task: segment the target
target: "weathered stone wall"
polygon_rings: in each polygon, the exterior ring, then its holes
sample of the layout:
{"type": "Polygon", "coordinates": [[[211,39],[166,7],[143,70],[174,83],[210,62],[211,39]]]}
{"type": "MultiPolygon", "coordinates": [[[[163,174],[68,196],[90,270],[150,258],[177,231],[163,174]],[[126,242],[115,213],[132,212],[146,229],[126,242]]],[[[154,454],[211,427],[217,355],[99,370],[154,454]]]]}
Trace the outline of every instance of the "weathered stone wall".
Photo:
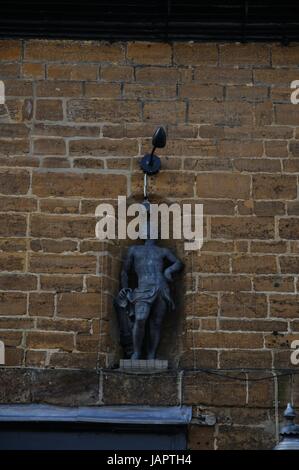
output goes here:
{"type": "Polygon", "coordinates": [[[278,412],[292,398],[298,407],[298,383],[295,376],[277,377],[282,369],[290,369],[290,343],[299,337],[298,293],[299,253],[298,235],[299,107],[290,103],[290,82],[298,78],[299,45],[284,47],[278,44],[112,43],[75,41],[1,40],[0,45],[0,78],[6,85],[6,103],[0,107],[0,336],[6,346],[6,366],[1,370],[3,383],[0,393],[2,402],[26,401],[65,402],[68,387],[69,404],[87,404],[192,404],[195,422],[190,429],[190,445],[195,448],[271,447],[277,436],[278,412]],[[111,300],[117,288],[122,247],[116,243],[101,243],[95,239],[95,207],[105,199],[115,201],[119,194],[137,199],[142,196],[143,178],[138,166],[139,158],[149,149],[151,136],[156,125],[164,125],[169,133],[167,147],[162,150],[162,172],[150,181],[150,189],[157,201],[204,202],[205,242],[201,252],[185,252],[180,242],[172,245],[185,264],[185,271],[178,280],[176,292],[179,307],[174,317],[168,319],[160,351],[170,359],[172,371],[157,375],[129,376],[109,369],[119,358],[116,323],[111,300]],[[197,426],[201,412],[215,413],[217,425],[209,427],[197,426]],[[217,369],[228,377],[221,378],[200,372],[199,368],[217,369]],[[96,384],[89,391],[87,376],[96,384]],[[244,367],[245,372],[228,371],[244,367]]]}

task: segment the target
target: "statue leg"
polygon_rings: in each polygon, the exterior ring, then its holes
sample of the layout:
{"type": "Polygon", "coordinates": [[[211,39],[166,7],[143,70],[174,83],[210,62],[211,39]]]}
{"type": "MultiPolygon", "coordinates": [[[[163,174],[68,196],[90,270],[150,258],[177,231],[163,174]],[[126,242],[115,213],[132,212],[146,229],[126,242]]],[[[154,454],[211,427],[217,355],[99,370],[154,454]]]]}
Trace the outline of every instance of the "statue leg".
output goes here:
{"type": "Polygon", "coordinates": [[[149,331],[150,341],[147,358],[150,359],[155,359],[157,350],[160,340],[161,332],[161,328],[162,322],[167,311],[167,304],[165,300],[160,296],[156,300],[153,306],[151,314],[149,320],[149,331]]]}
{"type": "Polygon", "coordinates": [[[149,315],[151,307],[148,303],[144,302],[137,302],[135,305],[135,318],[133,330],[133,340],[134,352],[131,358],[134,359],[139,359],[141,358],[143,342],[145,334],[145,325],[149,315]]]}

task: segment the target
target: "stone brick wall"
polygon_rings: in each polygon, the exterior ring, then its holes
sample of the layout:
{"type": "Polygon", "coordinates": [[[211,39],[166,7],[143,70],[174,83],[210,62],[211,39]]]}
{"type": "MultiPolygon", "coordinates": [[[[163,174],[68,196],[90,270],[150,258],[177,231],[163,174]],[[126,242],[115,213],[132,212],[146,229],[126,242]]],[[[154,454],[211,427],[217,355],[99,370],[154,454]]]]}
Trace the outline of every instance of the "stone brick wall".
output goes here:
{"type": "Polygon", "coordinates": [[[190,430],[191,447],[240,448],[271,447],[277,437],[279,411],[291,398],[298,407],[298,382],[295,375],[278,376],[290,368],[290,341],[299,338],[298,297],[299,249],[298,239],[299,107],[290,103],[290,82],[298,78],[299,45],[284,47],[278,44],[113,43],[74,41],[0,40],[0,79],[5,82],[6,102],[0,108],[0,336],[6,346],[6,366],[2,370],[1,402],[50,401],[51,382],[56,384],[55,403],[65,403],[65,377],[72,377],[68,404],[190,404],[194,406],[194,422],[190,430]],[[157,201],[204,202],[205,242],[201,252],[186,252],[180,243],[171,244],[186,265],[177,285],[178,309],[164,333],[161,350],[170,360],[172,371],[162,374],[163,380],[155,381],[156,375],[132,376],[109,370],[119,359],[116,323],[111,301],[117,287],[120,261],[124,247],[116,243],[102,243],[95,239],[95,207],[104,200],[115,201],[118,195],[127,195],[133,200],[142,197],[143,178],[138,165],[139,158],[149,149],[151,136],[156,125],[165,125],[168,133],[167,147],[161,151],[163,171],[150,181],[150,191],[157,201]],[[208,427],[199,426],[201,412],[216,415],[217,425],[208,427]],[[228,377],[221,378],[200,372],[200,368],[217,369],[228,377]],[[92,385],[89,393],[83,384],[85,375],[90,374],[92,385]],[[20,392],[13,392],[8,386],[13,377],[20,392]],[[244,368],[244,372],[230,370],[244,368]]]}

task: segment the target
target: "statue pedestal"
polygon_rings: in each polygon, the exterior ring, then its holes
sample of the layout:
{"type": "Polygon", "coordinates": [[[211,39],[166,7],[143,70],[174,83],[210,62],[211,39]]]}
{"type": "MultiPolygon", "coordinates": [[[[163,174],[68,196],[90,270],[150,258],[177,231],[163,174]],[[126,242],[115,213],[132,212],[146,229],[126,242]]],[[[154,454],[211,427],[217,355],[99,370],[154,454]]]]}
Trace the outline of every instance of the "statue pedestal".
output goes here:
{"type": "Polygon", "coordinates": [[[131,359],[120,359],[119,368],[123,370],[158,370],[167,370],[168,368],[168,360],[150,359],[141,360],[131,359]]]}

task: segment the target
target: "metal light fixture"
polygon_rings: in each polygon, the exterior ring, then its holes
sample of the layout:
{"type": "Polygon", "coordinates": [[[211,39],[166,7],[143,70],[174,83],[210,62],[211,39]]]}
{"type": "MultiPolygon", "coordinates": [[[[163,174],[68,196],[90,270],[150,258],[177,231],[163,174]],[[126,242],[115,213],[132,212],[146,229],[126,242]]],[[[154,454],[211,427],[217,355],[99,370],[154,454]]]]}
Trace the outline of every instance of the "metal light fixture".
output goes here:
{"type": "Polygon", "coordinates": [[[165,147],[166,143],[166,133],[163,127],[158,127],[155,132],[152,138],[152,142],[153,148],[151,153],[145,154],[140,163],[141,168],[145,174],[149,175],[153,175],[159,172],[161,165],[161,161],[159,157],[154,153],[157,148],[161,148],[165,147]]]}
{"type": "Polygon", "coordinates": [[[299,450],[299,425],[295,424],[294,421],[296,414],[291,404],[289,403],[284,413],[284,417],[286,418],[286,425],[282,427],[280,431],[280,435],[282,438],[280,442],[275,446],[274,450],[299,450]]]}

